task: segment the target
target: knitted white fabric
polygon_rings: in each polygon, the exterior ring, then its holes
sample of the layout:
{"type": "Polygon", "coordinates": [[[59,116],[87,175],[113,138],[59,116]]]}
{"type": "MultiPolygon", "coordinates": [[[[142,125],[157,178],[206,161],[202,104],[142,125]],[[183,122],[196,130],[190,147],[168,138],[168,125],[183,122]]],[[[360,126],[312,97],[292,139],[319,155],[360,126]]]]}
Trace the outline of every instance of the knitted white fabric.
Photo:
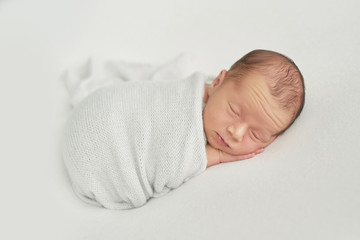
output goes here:
{"type": "MultiPolygon", "coordinates": [[[[91,93],[102,87],[112,85],[119,82],[138,81],[174,81],[185,78],[197,71],[197,62],[193,56],[184,54],[182,54],[177,57],[165,63],[158,65],[143,63],[134,63],[116,60],[111,60],[106,57],[96,56],[88,59],[80,64],[70,68],[63,72],[61,78],[69,95],[69,102],[74,107],[79,103],[87,96],[91,93]]],[[[214,78],[208,76],[206,81],[211,82],[214,78]]]]}
{"type": "Polygon", "coordinates": [[[75,193],[84,201],[111,209],[125,209],[139,207],[145,204],[149,198],[161,196],[169,191],[178,187],[188,180],[204,171],[207,163],[205,147],[206,139],[203,131],[202,112],[202,99],[206,77],[200,74],[194,74],[189,77],[178,81],[140,81],[120,82],[115,85],[104,87],[96,91],[79,103],[70,116],[65,129],[63,145],[63,156],[75,193]]]}

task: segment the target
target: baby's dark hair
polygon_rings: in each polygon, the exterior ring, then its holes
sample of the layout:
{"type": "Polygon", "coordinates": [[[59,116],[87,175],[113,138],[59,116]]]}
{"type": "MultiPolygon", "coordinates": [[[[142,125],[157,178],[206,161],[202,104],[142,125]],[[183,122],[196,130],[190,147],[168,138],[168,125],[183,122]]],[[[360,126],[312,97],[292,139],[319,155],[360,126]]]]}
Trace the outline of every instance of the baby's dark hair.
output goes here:
{"type": "Polygon", "coordinates": [[[279,135],[286,131],[293,123],[301,113],[305,102],[305,90],[304,79],[299,69],[291,59],[277,52],[266,50],[253,50],[232,65],[228,73],[229,78],[241,79],[248,74],[252,72],[260,73],[266,77],[269,88],[272,95],[277,101],[280,108],[291,114],[291,121],[289,125],[277,135],[279,135]]]}

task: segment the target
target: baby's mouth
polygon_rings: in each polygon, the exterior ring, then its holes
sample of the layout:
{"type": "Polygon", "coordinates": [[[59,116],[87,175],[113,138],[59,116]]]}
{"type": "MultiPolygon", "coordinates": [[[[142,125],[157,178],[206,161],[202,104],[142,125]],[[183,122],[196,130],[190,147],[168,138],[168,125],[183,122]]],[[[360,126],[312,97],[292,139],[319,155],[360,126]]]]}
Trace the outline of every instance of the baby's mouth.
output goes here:
{"type": "Polygon", "coordinates": [[[216,140],[218,143],[219,144],[224,147],[230,147],[224,139],[217,133],[216,134],[216,140]]]}

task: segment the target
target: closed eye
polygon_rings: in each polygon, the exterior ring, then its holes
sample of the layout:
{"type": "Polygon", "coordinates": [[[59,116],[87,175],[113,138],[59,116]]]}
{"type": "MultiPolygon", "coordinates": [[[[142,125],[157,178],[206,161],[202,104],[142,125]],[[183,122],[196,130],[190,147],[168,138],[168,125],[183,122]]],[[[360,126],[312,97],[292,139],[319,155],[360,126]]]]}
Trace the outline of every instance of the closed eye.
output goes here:
{"type": "Polygon", "coordinates": [[[257,135],[257,133],[253,131],[250,131],[252,137],[255,141],[266,142],[262,139],[261,139],[259,135],[257,135]]]}
{"type": "Polygon", "coordinates": [[[269,136],[266,134],[261,133],[260,131],[260,133],[253,131],[249,131],[251,132],[251,136],[257,141],[259,141],[263,143],[267,143],[271,140],[271,136],[269,134],[269,136]]]}
{"type": "Polygon", "coordinates": [[[251,135],[251,137],[255,140],[260,141],[260,140],[253,131],[250,131],[251,135]]]}
{"type": "Polygon", "coordinates": [[[237,116],[239,119],[240,115],[233,107],[232,107],[230,103],[229,104],[229,105],[231,112],[237,116]]]}

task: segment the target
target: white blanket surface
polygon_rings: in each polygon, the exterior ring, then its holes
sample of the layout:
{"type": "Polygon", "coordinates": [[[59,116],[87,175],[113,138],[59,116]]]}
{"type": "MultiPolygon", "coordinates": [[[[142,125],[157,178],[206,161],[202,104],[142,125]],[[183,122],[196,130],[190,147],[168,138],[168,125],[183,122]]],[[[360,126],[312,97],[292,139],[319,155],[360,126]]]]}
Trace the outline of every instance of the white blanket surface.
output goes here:
{"type": "Polygon", "coordinates": [[[202,116],[202,99],[204,91],[204,84],[207,79],[204,75],[197,73],[184,78],[186,71],[181,69],[183,56],[168,64],[157,68],[150,65],[132,64],[117,62],[98,62],[98,66],[105,71],[94,70],[94,61],[90,60],[79,68],[68,71],[62,76],[70,93],[71,103],[75,107],[71,114],[65,127],[63,146],[63,157],[75,192],[83,201],[111,209],[125,209],[143,206],[152,197],[161,196],[169,191],[178,187],[191,178],[203,172],[206,168],[205,136],[203,131],[202,116]]]}

